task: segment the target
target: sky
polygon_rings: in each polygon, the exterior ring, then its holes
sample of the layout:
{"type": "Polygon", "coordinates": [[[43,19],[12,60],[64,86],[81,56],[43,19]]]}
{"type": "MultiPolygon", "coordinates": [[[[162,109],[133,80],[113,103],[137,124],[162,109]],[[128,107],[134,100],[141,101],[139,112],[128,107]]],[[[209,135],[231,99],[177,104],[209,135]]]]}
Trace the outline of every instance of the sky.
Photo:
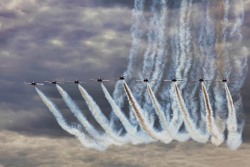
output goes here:
{"type": "MultiPolygon", "coordinates": [[[[163,167],[165,163],[164,159],[169,159],[174,167],[194,160],[190,166],[208,165],[216,165],[208,156],[212,158],[214,154],[221,156],[221,164],[233,165],[240,162],[240,166],[248,166],[250,163],[245,154],[249,155],[250,139],[249,124],[250,114],[250,76],[249,72],[242,91],[246,123],[243,134],[244,143],[238,151],[230,152],[224,145],[220,148],[216,148],[209,144],[204,146],[192,142],[188,144],[182,143],[175,143],[168,146],[158,143],[149,145],[113,147],[105,153],[101,153],[81,147],[80,142],[62,130],[56,122],[53,116],[48,110],[37,95],[33,87],[27,86],[24,82],[52,80],[64,81],[77,79],[85,81],[94,78],[100,77],[114,80],[126,70],[132,40],[131,35],[133,0],[75,0],[71,1],[63,0],[0,0],[0,132],[0,167],[11,166],[71,166],[75,165],[94,166],[153,166],[157,163],[163,167]],[[232,158],[231,164],[225,160],[232,158]],[[136,161],[142,159],[141,164],[136,161]],[[200,154],[200,158],[194,157],[200,154]],[[145,153],[152,150],[152,153],[145,153]]],[[[53,85],[46,85],[40,89],[57,104],[69,122],[77,120],[71,114],[53,85]]],[[[83,85],[106,113],[110,112],[110,107],[105,100],[100,85],[96,83],[88,83],[83,85]]],[[[245,19],[242,29],[243,39],[241,44],[250,49],[250,16],[250,0],[243,0],[245,11],[245,19]]],[[[87,116],[90,121],[94,121],[76,86],[68,84],[62,84],[63,88],[65,88],[87,116]]],[[[114,88],[114,83],[105,84],[111,93],[114,88]]],[[[169,10],[175,10],[170,1],[169,2],[169,10]]]]}

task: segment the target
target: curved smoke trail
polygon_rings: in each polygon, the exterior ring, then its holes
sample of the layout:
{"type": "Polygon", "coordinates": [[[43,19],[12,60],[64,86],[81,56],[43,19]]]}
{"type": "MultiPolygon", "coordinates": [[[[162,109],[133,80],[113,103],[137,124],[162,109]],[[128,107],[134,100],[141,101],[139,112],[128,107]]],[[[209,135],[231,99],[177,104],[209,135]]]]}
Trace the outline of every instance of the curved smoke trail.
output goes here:
{"type": "Polygon", "coordinates": [[[63,88],[57,84],[56,83],[56,88],[57,88],[60,94],[63,98],[66,104],[69,108],[70,110],[75,116],[78,120],[83,126],[86,130],[91,136],[99,141],[101,141],[108,145],[112,144],[105,134],[102,134],[98,131],[90,124],[86,118],[82,113],[78,106],[76,104],[71,98],[65,90],[63,90],[63,88]]]}
{"type": "Polygon", "coordinates": [[[150,125],[150,124],[143,116],[143,111],[142,109],[137,102],[133,96],[133,95],[131,91],[125,81],[123,83],[125,92],[126,92],[127,97],[131,106],[132,107],[137,119],[137,120],[142,128],[150,135],[153,139],[158,140],[164,143],[170,143],[172,139],[165,135],[166,134],[161,135],[154,130],[150,125]]]}
{"type": "Polygon", "coordinates": [[[228,113],[227,125],[228,133],[227,144],[230,149],[234,150],[238,148],[241,144],[242,143],[241,132],[238,132],[238,130],[237,117],[236,112],[233,101],[231,94],[227,85],[227,83],[225,83],[225,88],[227,101],[228,109],[229,112],[228,113]]]}
{"type": "MultiPolygon", "coordinates": [[[[175,77],[179,79],[182,79],[187,76],[191,66],[192,55],[190,54],[191,50],[191,40],[190,25],[190,16],[192,4],[192,0],[182,0],[181,4],[180,5],[180,13],[178,26],[178,38],[174,38],[179,41],[177,42],[179,46],[175,48],[177,48],[180,50],[176,53],[180,54],[174,56],[176,57],[174,61],[176,62],[177,66],[176,65],[175,77]]],[[[179,129],[183,123],[183,119],[178,106],[177,99],[174,85],[171,85],[170,92],[170,96],[172,100],[172,103],[171,108],[173,112],[173,121],[171,120],[172,124],[170,124],[171,128],[173,125],[173,128],[176,132],[177,134],[177,129],[179,129]]],[[[187,85],[186,81],[184,81],[180,87],[181,91],[187,85]]],[[[185,135],[185,133],[183,134],[181,135],[185,135]]]]}
{"type": "Polygon", "coordinates": [[[121,144],[126,143],[128,142],[126,137],[122,137],[117,134],[112,128],[109,124],[109,120],[106,117],[102,112],[96,103],[93,99],[83,87],[79,84],[78,83],[78,87],[80,91],[82,96],[87,104],[88,107],[94,117],[99,124],[105,131],[110,137],[116,141],[114,144],[121,144]]]}
{"type": "MultiPolygon", "coordinates": [[[[157,51],[158,31],[158,23],[157,4],[158,4],[156,0],[153,0],[153,4],[151,8],[151,12],[153,15],[149,20],[149,25],[147,37],[147,42],[148,44],[145,52],[143,56],[144,60],[143,61],[142,70],[141,74],[140,79],[149,78],[151,77],[151,73],[152,73],[155,62],[156,53],[157,51]]],[[[145,97],[145,101],[148,96],[145,95],[145,91],[146,89],[144,85],[140,82],[134,82],[136,83],[132,84],[132,91],[134,92],[135,96],[136,99],[139,104],[146,104],[144,103],[144,99],[145,97]]],[[[150,119],[153,118],[151,114],[152,112],[152,107],[153,106],[149,105],[146,107],[143,106],[144,111],[146,108],[148,112],[144,113],[147,119],[151,122],[151,125],[153,125],[153,123],[152,122],[155,121],[150,119]]]]}
{"type": "Polygon", "coordinates": [[[227,144],[230,149],[237,149],[242,142],[241,137],[244,123],[242,102],[240,91],[245,79],[247,70],[247,59],[248,51],[246,47],[241,45],[242,36],[241,32],[244,16],[244,11],[242,0],[237,1],[225,0],[215,1],[203,0],[198,5],[192,0],[180,0],[169,3],[165,0],[153,0],[148,3],[144,0],[135,0],[132,16],[133,23],[131,28],[132,44],[129,55],[127,69],[123,74],[126,78],[126,82],[117,81],[112,98],[105,86],[101,84],[102,89],[113,110],[109,119],[103,114],[99,107],[85,89],[78,84],[79,89],[91,112],[97,121],[106,133],[100,133],[88,122],[78,107],[63,89],[57,85],[57,89],[72,112],[95,140],[91,141],[79,129],[68,126],[60,112],[53,105],[46,101],[46,104],[57,119],[58,123],[67,131],[75,136],[83,135],[78,139],[91,143],[89,147],[98,149],[98,143],[101,149],[112,143],[106,143],[106,134],[110,140],[116,144],[123,144],[130,141],[134,144],[150,142],[156,140],[169,144],[173,139],[180,141],[186,141],[190,137],[198,142],[205,143],[211,134],[211,142],[218,146],[224,141],[224,133],[226,126],[228,131],[227,144]],[[152,85],[136,82],[133,78],[136,74],[138,55],[144,36],[147,41],[147,46],[142,58],[142,63],[139,79],[146,77],[152,81],[152,85]],[[115,130],[114,123],[118,118],[127,132],[126,136],[120,136],[120,133],[115,130]],[[199,74],[206,79],[210,80],[207,85],[201,82],[201,91],[199,85],[189,81],[193,77],[197,78],[199,74]],[[163,74],[168,79],[184,79],[179,86],[175,83],[170,85],[162,83],[163,74]],[[127,98],[130,105],[129,118],[122,112],[127,98]],[[232,81],[225,84],[225,89],[214,82],[227,78],[232,81]],[[158,131],[154,126],[158,123],[154,116],[154,110],[158,116],[162,131],[158,131]],[[145,17],[149,17],[147,24],[144,17],[144,5],[152,3],[150,11],[145,10],[145,17]],[[215,4],[219,10],[213,13],[209,10],[215,4]],[[175,5],[169,8],[174,10],[168,10],[168,5],[175,5]],[[144,29],[146,24],[148,25],[148,31],[144,29]],[[200,14],[196,21],[196,14],[200,14]],[[142,131],[138,130],[140,125],[142,131]],[[129,82],[130,87],[125,83],[129,82]]]}
{"type": "Polygon", "coordinates": [[[154,94],[153,90],[152,90],[150,85],[147,82],[147,86],[148,92],[152,101],[154,107],[157,115],[159,117],[160,123],[162,127],[165,131],[167,136],[169,136],[169,138],[173,138],[173,137],[170,130],[169,129],[167,120],[163,111],[161,107],[154,94]]]}
{"type": "MultiPolygon", "coordinates": [[[[129,76],[130,78],[133,74],[134,67],[136,63],[136,58],[140,45],[142,33],[142,31],[140,28],[141,25],[144,21],[144,14],[143,16],[144,10],[144,0],[135,0],[134,4],[134,8],[132,12],[132,20],[134,21],[131,27],[132,44],[128,58],[128,65],[127,70],[122,74],[129,78],[129,76]]],[[[113,96],[117,105],[120,107],[123,107],[125,95],[122,88],[122,82],[118,81],[119,82],[116,82],[115,88],[113,94],[113,96]]]]}
{"type": "Polygon", "coordinates": [[[189,138],[189,134],[185,132],[184,133],[180,132],[179,132],[181,127],[183,124],[183,118],[180,112],[179,108],[178,99],[176,95],[175,88],[176,87],[172,84],[171,83],[170,94],[171,101],[172,115],[172,119],[171,119],[169,124],[169,128],[171,131],[172,136],[174,136],[174,139],[178,141],[183,142],[187,141],[189,138]]]}
{"type": "MultiPolygon", "coordinates": [[[[149,31],[147,35],[147,40],[148,44],[145,52],[143,56],[144,59],[140,79],[142,79],[146,77],[150,78],[154,77],[150,75],[153,75],[153,73],[155,78],[156,76],[156,70],[153,68],[156,68],[158,73],[157,74],[162,75],[162,73],[159,74],[159,67],[162,71],[164,67],[161,63],[165,62],[166,59],[163,58],[164,55],[162,51],[164,48],[165,43],[164,42],[165,19],[166,11],[166,7],[165,0],[153,0],[153,3],[151,8],[151,12],[153,15],[149,20],[149,31]]],[[[154,122],[152,112],[153,108],[149,97],[148,96],[146,92],[146,88],[142,83],[138,82],[133,82],[131,88],[135,95],[136,100],[139,104],[143,104],[142,107],[146,112],[144,113],[145,117],[149,120],[152,126],[154,122]]],[[[160,75],[157,81],[154,82],[159,84],[161,80],[160,75]]]]}
{"type": "MultiPolygon", "coordinates": [[[[244,7],[242,4],[242,0],[238,0],[240,1],[235,1],[231,2],[231,7],[230,19],[231,26],[232,24],[228,37],[230,40],[228,43],[228,47],[230,50],[230,61],[231,59],[230,65],[232,66],[232,70],[233,72],[230,76],[230,80],[229,85],[232,97],[233,101],[234,99],[234,103],[235,111],[237,112],[237,116],[238,132],[242,133],[244,125],[245,120],[243,116],[243,112],[242,99],[240,94],[240,90],[242,87],[247,75],[246,75],[248,71],[248,57],[249,53],[247,48],[246,46],[242,46],[241,41],[242,40],[241,27],[243,23],[244,17],[244,7]]],[[[240,135],[237,140],[240,141],[240,135]]],[[[234,145],[237,146],[236,142],[234,145]]]]}
{"type": "Polygon", "coordinates": [[[202,89],[202,90],[204,98],[205,105],[206,111],[206,118],[207,130],[210,134],[212,136],[211,141],[211,142],[217,146],[219,146],[224,140],[224,135],[220,132],[219,131],[217,125],[215,123],[214,116],[210,101],[209,96],[207,92],[206,87],[203,82],[201,83],[202,89]]]}
{"type": "Polygon", "coordinates": [[[195,124],[192,119],[190,115],[187,110],[185,103],[183,99],[180,91],[177,85],[178,84],[173,84],[175,85],[175,89],[178,100],[178,101],[182,115],[184,119],[185,126],[190,134],[190,135],[194,140],[198,142],[205,143],[208,141],[209,137],[209,135],[207,134],[203,134],[196,128],[195,124]]]}
{"type": "MultiPolygon", "coordinates": [[[[166,22],[167,10],[166,3],[168,3],[164,0],[160,0],[159,3],[160,8],[158,9],[159,11],[159,13],[157,17],[157,24],[155,25],[157,29],[157,38],[156,45],[157,43],[155,62],[153,68],[154,66],[154,69],[149,71],[152,71],[152,73],[150,77],[153,81],[151,87],[154,92],[157,92],[161,83],[163,76],[163,72],[161,71],[164,71],[167,61],[167,52],[165,51],[167,38],[166,33],[166,22]]],[[[143,106],[143,109],[148,111],[152,110],[152,104],[150,99],[146,92],[145,92],[144,96],[145,98],[145,102],[143,106]]]]}
{"type": "Polygon", "coordinates": [[[142,143],[147,143],[149,142],[148,137],[139,132],[137,132],[137,127],[133,126],[129,121],[128,119],[123,113],[119,107],[115,102],[113,98],[111,96],[106,88],[102,83],[101,86],[106,98],[111,106],[113,111],[119,119],[123,125],[128,134],[129,134],[132,144],[138,144],[144,142],[142,143]]]}
{"type": "MultiPolygon", "coordinates": [[[[132,44],[128,58],[128,65],[126,71],[122,74],[127,77],[128,80],[132,78],[133,74],[134,69],[135,71],[136,59],[137,56],[141,41],[141,37],[143,33],[141,26],[144,21],[144,0],[135,0],[134,4],[134,8],[132,12],[132,17],[133,23],[131,27],[132,44]]],[[[122,88],[123,86],[122,82],[118,81],[119,82],[116,82],[115,88],[113,92],[113,96],[117,105],[121,108],[124,106],[125,93],[122,88]]],[[[136,125],[136,120],[134,115],[132,111],[130,110],[129,112],[130,120],[132,123],[136,125]]],[[[115,121],[114,115],[111,115],[111,121],[115,121]]],[[[110,113],[113,114],[113,112],[110,113]]]]}
{"type": "Polygon", "coordinates": [[[96,141],[92,140],[89,139],[84,133],[77,129],[69,126],[61,113],[57,108],[54,103],[47,98],[36,86],[35,89],[38,94],[44,103],[49,109],[52,114],[53,114],[56,119],[58,123],[61,127],[63,129],[72,135],[73,135],[78,138],[82,145],[87,148],[93,148],[102,151],[103,151],[108,148],[107,147],[106,145],[102,145],[96,141]]]}

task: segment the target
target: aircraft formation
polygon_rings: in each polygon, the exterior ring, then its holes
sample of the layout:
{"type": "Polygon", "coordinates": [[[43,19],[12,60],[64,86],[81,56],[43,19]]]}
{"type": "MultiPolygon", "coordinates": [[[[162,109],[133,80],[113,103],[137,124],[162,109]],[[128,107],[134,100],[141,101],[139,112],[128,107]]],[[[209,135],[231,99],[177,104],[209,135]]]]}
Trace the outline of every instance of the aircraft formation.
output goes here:
{"type": "Polygon", "coordinates": [[[246,46],[241,45],[242,34],[240,29],[244,19],[244,10],[242,0],[236,1],[223,0],[219,1],[204,0],[199,3],[189,0],[173,1],[174,9],[169,7],[165,0],[154,0],[149,10],[145,10],[146,0],[134,0],[134,7],[132,13],[132,19],[131,32],[132,44],[129,52],[127,68],[117,79],[107,79],[99,78],[86,80],[62,81],[31,82],[26,84],[33,86],[40,97],[49,110],[54,116],[61,128],[78,139],[84,147],[101,150],[105,150],[111,145],[122,145],[127,143],[136,144],[148,143],[157,141],[168,144],[173,140],[183,142],[191,139],[199,143],[205,143],[210,142],[216,146],[221,145],[224,141],[230,149],[235,150],[242,144],[242,136],[245,120],[243,114],[243,106],[240,91],[245,81],[248,64],[248,50],[246,46]],[[60,94],[67,106],[77,119],[80,126],[85,129],[87,133],[69,123],[53,102],[39,89],[39,85],[53,84],[60,94]],[[67,92],[60,85],[64,83],[76,84],[89,111],[104,131],[100,131],[87,120],[87,118],[67,92]],[[109,116],[105,115],[95,100],[81,84],[98,82],[101,86],[106,99],[112,109],[109,116]],[[112,96],[106,88],[104,83],[115,82],[115,86],[112,96]],[[142,75],[137,78],[132,78],[136,72],[142,75]],[[214,6],[222,6],[220,10],[215,10],[214,6]],[[219,17],[214,19],[214,15],[219,17]]]}
{"type": "MultiPolygon", "coordinates": [[[[127,85],[125,76],[121,76],[113,80],[109,80],[101,78],[89,79],[89,82],[96,82],[100,83],[105,96],[105,97],[111,106],[112,110],[116,116],[121,122],[127,133],[125,136],[118,133],[112,125],[112,118],[107,118],[103,113],[92,97],[88,93],[81,85],[81,83],[88,83],[80,80],[67,81],[63,82],[55,80],[51,81],[37,82],[33,81],[29,83],[24,83],[33,86],[34,86],[39,96],[55,117],[60,126],[69,133],[76,136],[76,137],[81,136],[80,140],[85,147],[92,148],[99,150],[104,150],[111,144],[120,145],[128,143],[134,144],[147,143],[155,141],[159,141],[169,145],[173,139],[182,142],[186,141],[190,138],[200,143],[206,143],[211,136],[211,141],[214,145],[218,146],[222,144],[224,140],[223,134],[219,131],[214,118],[210,99],[204,82],[211,81],[208,79],[200,78],[192,82],[200,82],[206,110],[205,111],[206,120],[202,119],[205,123],[207,128],[203,130],[198,127],[195,122],[196,120],[191,117],[185,103],[184,98],[176,82],[183,82],[186,80],[173,78],[169,80],[162,80],[165,82],[172,82],[173,91],[168,91],[177,103],[176,107],[180,109],[181,115],[176,111],[171,114],[168,110],[164,110],[156,97],[155,93],[149,83],[156,81],[146,78],[139,80],[134,80],[137,82],[144,82],[147,86],[147,90],[156,114],[162,127],[162,131],[158,132],[150,121],[150,116],[146,114],[145,109],[138,102],[129,86],[127,85]],[[66,123],[65,119],[52,101],[47,97],[36,87],[45,85],[46,84],[51,84],[55,85],[69,109],[74,114],[81,124],[86,130],[95,140],[91,140],[78,128],[82,129],[80,125],[74,127],[66,123]],[[123,84],[124,92],[136,118],[138,126],[140,126],[143,131],[137,129],[124,114],[121,108],[116,103],[114,99],[103,84],[103,82],[112,82],[121,81],[123,84]],[[90,111],[98,123],[104,130],[106,135],[102,134],[89,122],[75,102],[71,98],[69,95],[59,84],[72,83],[77,85],[90,111]],[[187,133],[180,132],[181,126],[184,123],[187,133]],[[165,114],[169,114],[172,119],[168,118],[165,114]]],[[[229,118],[230,133],[229,134],[237,132],[237,126],[235,114],[235,110],[230,92],[226,84],[228,80],[226,78],[217,81],[220,82],[225,83],[225,87],[227,98],[228,107],[230,111],[229,118]]],[[[234,144],[236,149],[239,143],[234,144]]],[[[234,134],[233,137],[234,138],[239,136],[234,134]]]]}
{"type": "MultiPolygon", "coordinates": [[[[57,84],[72,83],[76,84],[89,83],[86,81],[80,81],[77,79],[72,81],[68,81],[62,82],[64,81],[58,81],[54,80],[50,81],[38,82],[34,81],[30,82],[24,82],[25,84],[33,86],[44,86],[47,82],[47,84],[51,84],[55,85],[57,84]]],[[[93,79],[89,79],[89,81],[93,81],[101,83],[102,82],[115,82],[118,80],[114,80],[108,79],[110,80],[105,79],[98,77],[100,78],[93,79]]],[[[169,80],[164,80],[164,82],[182,82],[186,80],[182,79],[178,79],[174,78],[169,80]]],[[[147,78],[142,79],[144,80],[135,80],[138,82],[144,82],[146,83],[155,81],[156,80],[151,80],[147,78]]],[[[196,80],[191,81],[194,82],[203,82],[210,81],[212,80],[201,78],[200,78],[196,80]]],[[[225,83],[229,81],[225,78],[221,80],[216,80],[216,82],[223,82],[225,83]]],[[[126,77],[122,76],[118,77],[119,78],[117,79],[122,81],[126,79],[126,77]]]]}

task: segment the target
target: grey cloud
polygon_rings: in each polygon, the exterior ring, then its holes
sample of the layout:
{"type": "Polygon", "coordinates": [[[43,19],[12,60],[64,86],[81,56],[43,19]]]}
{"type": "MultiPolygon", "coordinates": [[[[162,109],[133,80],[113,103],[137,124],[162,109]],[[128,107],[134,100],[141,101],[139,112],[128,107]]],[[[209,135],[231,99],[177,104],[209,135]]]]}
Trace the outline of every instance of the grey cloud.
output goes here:
{"type": "Polygon", "coordinates": [[[182,143],[174,143],[167,145],[156,143],[145,145],[134,146],[128,145],[120,147],[116,146],[109,148],[105,153],[83,148],[77,140],[73,138],[65,137],[57,138],[29,136],[7,131],[0,131],[0,165],[4,166],[27,167],[35,166],[48,167],[55,167],[59,166],[63,167],[70,166],[83,166],[90,167],[112,166],[116,167],[121,166],[126,167],[130,166],[135,167],[142,167],[140,166],[148,167],[157,166],[161,167],[170,166],[192,166],[196,167],[201,166],[215,166],[218,164],[222,164],[230,167],[239,166],[246,167],[248,166],[249,144],[243,144],[239,150],[233,152],[229,150],[224,146],[216,148],[211,144],[203,145],[194,142],[182,143]]]}
{"type": "MultiPolygon", "coordinates": [[[[14,7],[10,9],[6,1],[6,14],[2,16],[5,18],[2,22],[2,30],[3,34],[0,38],[1,44],[1,63],[0,67],[1,81],[0,87],[1,93],[1,102],[11,105],[18,112],[20,107],[29,111],[37,107],[41,101],[34,101],[32,97],[34,96],[34,90],[24,85],[23,81],[40,81],[56,79],[61,80],[71,80],[76,78],[86,80],[90,78],[95,78],[100,76],[112,79],[117,71],[121,71],[117,61],[125,58],[128,52],[130,36],[122,27],[130,27],[130,21],[129,16],[131,11],[120,8],[101,8],[94,9],[87,6],[86,8],[77,7],[73,10],[56,5],[56,3],[48,4],[47,2],[39,3],[34,3],[30,5],[23,3],[21,6],[17,1],[16,4],[22,11],[22,15],[14,7]],[[114,39],[106,39],[105,34],[111,31],[115,34],[114,39]],[[116,17],[120,15],[126,18],[121,21],[116,17]],[[91,46],[86,44],[87,41],[91,41],[91,46]],[[111,45],[114,49],[107,50],[111,45]],[[33,106],[30,105],[30,101],[34,102],[33,106]],[[111,56],[115,58],[110,62],[111,56]],[[102,70],[105,66],[106,70],[102,70]],[[91,13],[94,13],[92,18],[91,13]]],[[[43,90],[51,97],[60,98],[54,87],[46,86],[43,90]]],[[[101,94],[101,89],[94,91],[94,94],[101,94]]],[[[93,88],[100,85],[96,84],[91,84],[93,88]]],[[[79,94],[76,100],[81,100],[79,94]]]]}

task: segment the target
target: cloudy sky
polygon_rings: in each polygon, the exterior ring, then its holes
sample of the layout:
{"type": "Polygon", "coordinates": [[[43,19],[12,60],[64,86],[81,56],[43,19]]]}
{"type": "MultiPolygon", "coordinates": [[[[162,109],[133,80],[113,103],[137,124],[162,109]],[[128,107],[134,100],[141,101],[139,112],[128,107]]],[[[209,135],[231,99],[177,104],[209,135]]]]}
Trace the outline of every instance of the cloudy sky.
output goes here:
{"type": "MultiPolygon", "coordinates": [[[[83,148],[77,140],[66,133],[58,126],[52,115],[44,105],[32,87],[24,85],[25,81],[31,81],[58,80],[62,81],[75,79],[86,80],[99,77],[113,79],[122,73],[126,68],[132,40],[130,30],[132,22],[131,18],[134,0],[74,0],[70,1],[64,0],[0,0],[0,132],[0,167],[18,166],[22,167],[37,166],[118,166],[133,166],[137,167],[144,166],[164,166],[168,164],[172,166],[188,165],[193,166],[213,166],[219,165],[235,166],[238,162],[238,166],[250,166],[250,160],[246,158],[250,153],[250,134],[249,130],[250,108],[250,77],[248,76],[242,91],[246,121],[243,137],[244,143],[238,151],[233,152],[227,149],[225,145],[220,148],[216,148],[210,144],[202,145],[193,142],[185,143],[174,143],[167,146],[159,143],[147,145],[137,146],[111,147],[107,152],[103,153],[83,148]],[[215,154],[217,161],[213,161],[215,154]]],[[[70,122],[75,120],[63,102],[55,88],[51,86],[40,87],[59,107],[70,122]]],[[[244,37],[242,44],[250,48],[250,0],[243,0],[245,8],[245,20],[242,31],[244,37]]],[[[104,97],[99,84],[85,84],[87,89],[104,111],[110,110],[109,106],[103,101],[104,97]]],[[[87,110],[87,105],[81,101],[80,93],[75,86],[66,84],[62,86],[67,90],[90,120],[94,120],[87,110]]],[[[107,86],[111,93],[115,84],[109,82],[107,86]]]]}

